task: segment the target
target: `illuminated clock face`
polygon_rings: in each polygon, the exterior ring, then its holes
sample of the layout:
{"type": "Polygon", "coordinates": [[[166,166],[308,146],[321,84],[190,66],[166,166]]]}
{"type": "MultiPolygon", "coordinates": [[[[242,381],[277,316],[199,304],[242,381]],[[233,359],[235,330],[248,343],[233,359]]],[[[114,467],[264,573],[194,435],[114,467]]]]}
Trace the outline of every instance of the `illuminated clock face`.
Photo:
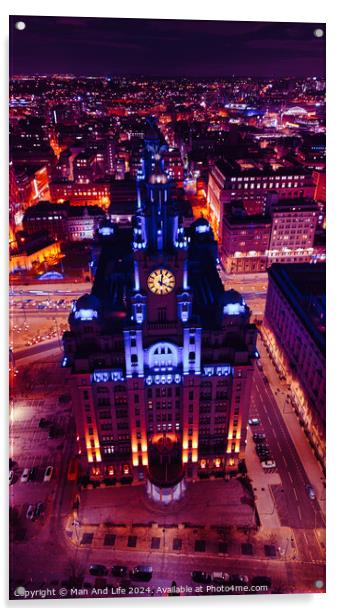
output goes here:
{"type": "Polygon", "coordinates": [[[174,289],[175,283],[175,278],[174,274],[167,269],[160,268],[153,271],[149,276],[147,282],[150,291],[156,294],[163,295],[170,293],[174,289]]]}

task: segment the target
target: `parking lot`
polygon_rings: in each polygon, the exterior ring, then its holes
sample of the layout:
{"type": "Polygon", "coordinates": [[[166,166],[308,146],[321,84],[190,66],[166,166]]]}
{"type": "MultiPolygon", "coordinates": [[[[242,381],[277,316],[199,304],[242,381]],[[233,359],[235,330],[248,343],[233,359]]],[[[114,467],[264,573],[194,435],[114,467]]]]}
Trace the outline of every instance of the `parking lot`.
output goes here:
{"type": "Polygon", "coordinates": [[[52,510],[54,497],[60,477],[61,460],[64,454],[65,444],[72,430],[72,420],[70,416],[70,406],[59,402],[59,396],[48,396],[44,398],[40,397],[19,398],[14,401],[11,408],[10,429],[10,497],[11,519],[13,533],[12,538],[21,540],[29,538],[41,530],[52,510]],[[45,417],[45,422],[41,422],[41,417],[45,417]],[[51,467],[49,475],[45,472],[51,467]]]}

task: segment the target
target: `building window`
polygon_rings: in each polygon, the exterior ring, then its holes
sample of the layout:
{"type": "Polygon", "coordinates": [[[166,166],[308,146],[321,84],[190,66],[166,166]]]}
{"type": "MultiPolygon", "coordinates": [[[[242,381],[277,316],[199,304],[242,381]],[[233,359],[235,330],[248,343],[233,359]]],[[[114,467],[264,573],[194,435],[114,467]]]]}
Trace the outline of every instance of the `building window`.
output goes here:
{"type": "Polygon", "coordinates": [[[161,322],[165,322],[166,320],[166,307],[160,307],[162,308],[158,308],[158,321],[161,322]]]}
{"type": "Polygon", "coordinates": [[[112,431],[112,424],[108,423],[109,424],[102,424],[101,426],[101,430],[104,431],[112,431]]]}

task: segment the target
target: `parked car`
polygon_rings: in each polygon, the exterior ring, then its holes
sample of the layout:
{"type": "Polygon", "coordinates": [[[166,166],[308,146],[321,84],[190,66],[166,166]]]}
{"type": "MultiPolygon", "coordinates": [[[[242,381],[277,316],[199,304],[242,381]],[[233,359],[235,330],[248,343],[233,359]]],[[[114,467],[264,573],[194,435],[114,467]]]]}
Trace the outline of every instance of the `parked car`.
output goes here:
{"type": "Polygon", "coordinates": [[[253,437],[254,442],[264,441],[266,438],[266,437],[265,433],[255,433],[254,432],[253,437]]]}
{"type": "Polygon", "coordinates": [[[9,472],[9,485],[11,485],[13,481],[14,477],[14,472],[15,471],[11,470],[9,472]]]}
{"type": "Polygon", "coordinates": [[[130,574],[133,579],[136,579],[144,581],[150,581],[152,577],[153,571],[153,567],[144,565],[140,565],[135,567],[131,570],[130,574]]]}
{"type": "Polygon", "coordinates": [[[57,438],[59,433],[57,429],[54,425],[51,425],[49,429],[48,436],[48,438],[53,439],[53,438],[57,438]]]}
{"type": "Polygon", "coordinates": [[[251,425],[259,425],[261,423],[259,418],[255,417],[251,417],[253,418],[249,418],[248,422],[250,426],[251,425]]]}
{"type": "Polygon", "coordinates": [[[50,481],[52,477],[53,473],[53,468],[52,466],[48,466],[45,471],[43,481],[46,482],[50,481]]]}
{"type": "Polygon", "coordinates": [[[265,445],[264,446],[256,447],[256,452],[258,455],[262,453],[268,453],[270,450],[269,446],[265,445]]]}
{"type": "Polygon", "coordinates": [[[274,460],[264,460],[266,461],[262,461],[261,464],[264,469],[272,469],[276,468],[276,464],[274,460]]]}
{"type": "Polygon", "coordinates": [[[262,575],[258,575],[258,576],[253,577],[251,583],[254,586],[266,586],[269,588],[271,587],[272,581],[270,577],[262,575]]]}
{"type": "Polygon", "coordinates": [[[31,504],[30,506],[29,504],[26,514],[26,519],[32,520],[33,522],[35,515],[35,507],[31,504]]]}
{"type": "Polygon", "coordinates": [[[44,509],[44,504],[42,502],[38,502],[35,508],[35,517],[38,518],[43,513],[44,509]]]}
{"type": "Polygon", "coordinates": [[[95,565],[90,565],[89,569],[89,573],[94,576],[107,576],[109,572],[106,566],[99,564],[93,564],[95,565]]]}
{"type": "Polygon", "coordinates": [[[315,500],[316,498],[316,494],[314,489],[311,484],[306,484],[306,491],[308,496],[310,500],[315,500]]]}
{"type": "Polygon", "coordinates": [[[220,583],[224,583],[229,581],[230,576],[228,573],[219,571],[220,572],[213,572],[211,575],[211,581],[213,582],[220,583]]]}
{"type": "Polygon", "coordinates": [[[37,471],[36,467],[32,467],[29,472],[29,479],[30,481],[34,481],[36,478],[37,471]]]}
{"type": "Polygon", "coordinates": [[[249,581],[249,577],[245,575],[235,574],[231,574],[229,580],[229,584],[232,584],[236,586],[238,585],[239,586],[248,585],[249,581]]]}
{"type": "Polygon", "coordinates": [[[50,425],[50,421],[44,418],[41,418],[38,425],[40,429],[41,428],[45,428],[49,426],[50,425]]]}
{"type": "Polygon", "coordinates": [[[207,583],[211,582],[211,575],[203,571],[198,570],[194,570],[193,572],[192,570],[191,576],[193,581],[199,583],[207,583]]]}
{"type": "Polygon", "coordinates": [[[28,482],[29,478],[29,474],[30,472],[29,468],[25,468],[21,476],[21,482],[28,482]]]}
{"type": "Polygon", "coordinates": [[[113,576],[120,577],[125,577],[128,573],[128,567],[119,565],[114,565],[113,567],[112,565],[111,573],[113,576]]]}
{"type": "MultiPolygon", "coordinates": [[[[68,403],[71,399],[70,395],[68,394],[63,394],[59,396],[59,403],[64,404],[68,403]]],[[[65,300],[60,300],[63,301],[65,300]]]]}
{"type": "Polygon", "coordinates": [[[270,458],[270,451],[269,447],[261,447],[260,449],[256,449],[256,452],[259,458],[263,458],[263,456],[267,456],[267,458],[270,458]]]}
{"type": "Polygon", "coordinates": [[[259,452],[258,455],[258,457],[261,463],[263,462],[271,459],[271,453],[269,452],[259,452]]]}
{"type": "Polygon", "coordinates": [[[261,359],[257,359],[257,365],[260,371],[263,371],[263,366],[261,361],[259,360],[261,359]]]}
{"type": "Polygon", "coordinates": [[[260,451],[269,450],[269,446],[266,441],[259,441],[261,442],[257,442],[255,447],[256,451],[260,451]]]}

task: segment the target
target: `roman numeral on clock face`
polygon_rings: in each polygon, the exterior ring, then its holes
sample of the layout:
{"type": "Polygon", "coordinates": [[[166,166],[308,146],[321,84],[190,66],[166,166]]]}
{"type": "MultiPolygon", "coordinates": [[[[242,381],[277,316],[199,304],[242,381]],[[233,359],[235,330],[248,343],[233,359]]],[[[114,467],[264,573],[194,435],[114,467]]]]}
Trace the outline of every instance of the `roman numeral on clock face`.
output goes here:
{"type": "Polygon", "coordinates": [[[150,291],[156,294],[163,295],[170,293],[174,289],[175,285],[175,277],[173,273],[169,270],[165,268],[158,268],[152,272],[149,276],[147,281],[148,287],[150,291]]]}

